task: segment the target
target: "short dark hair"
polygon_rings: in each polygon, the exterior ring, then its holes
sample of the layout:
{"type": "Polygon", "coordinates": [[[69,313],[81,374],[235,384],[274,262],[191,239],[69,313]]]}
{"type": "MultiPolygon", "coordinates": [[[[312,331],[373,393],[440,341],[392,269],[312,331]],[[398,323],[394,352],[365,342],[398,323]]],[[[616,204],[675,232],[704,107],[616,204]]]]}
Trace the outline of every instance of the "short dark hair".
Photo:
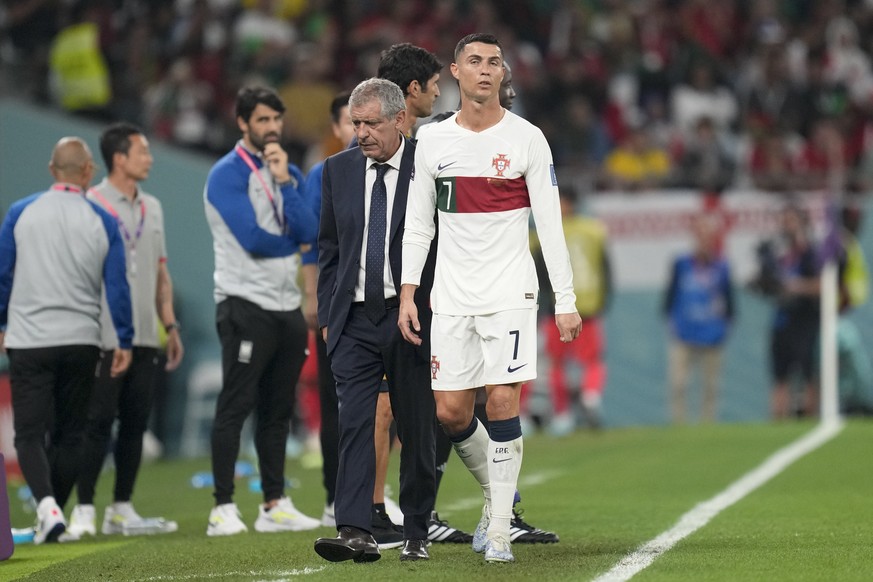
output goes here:
{"type": "Polygon", "coordinates": [[[347,107],[349,105],[350,91],[344,91],[337,94],[333,99],[330,105],[330,113],[333,123],[339,123],[340,119],[340,113],[343,107],[347,107]]]}
{"type": "Polygon", "coordinates": [[[285,107],[281,99],[274,89],[262,86],[247,86],[241,88],[237,94],[236,101],[236,116],[248,122],[254,110],[258,104],[263,104],[280,113],[285,113],[285,107]]]}
{"type": "Polygon", "coordinates": [[[501,51],[503,54],[503,48],[496,36],[488,33],[472,33],[462,38],[457,44],[454,53],[454,59],[457,62],[459,56],[467,45],[477,42],[487,44],[496,45],[501,51]]]}
{"type": "Polygon", "coordinates": [[[381,58],[376,76],[391,81],[400,86],[405,98],[408,94],[408,86],[413,81],[418,81],[421,87],[425,89],[429,80],[442,69],[443,65],[434,54],[423,48],[407,43],[402,43],[393,45],[381,53],[381,58]]]}
{"type": "Polygon", "coordinates": [[[131,123],[125,122],[117,122],[107,127],[101,134],[99,143],[101,155],[108,173],[112,172],[114,154],[119,153],[128,154],[131,144],[130,136],[134,135],[143,135],[143,131],[137,126],[131,123]]]}

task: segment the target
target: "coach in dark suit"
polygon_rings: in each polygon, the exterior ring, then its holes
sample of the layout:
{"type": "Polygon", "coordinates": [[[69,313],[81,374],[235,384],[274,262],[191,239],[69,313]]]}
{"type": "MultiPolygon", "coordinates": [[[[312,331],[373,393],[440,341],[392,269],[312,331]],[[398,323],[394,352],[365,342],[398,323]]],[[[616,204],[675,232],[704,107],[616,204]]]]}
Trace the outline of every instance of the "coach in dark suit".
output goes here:
{"type": "Polygon", "coordinates": [[[430,385],[429,297],[434,269],[425,269],[432,280],[419,286],[416,297],[420,315],[424,312],[421,347],[404,341],[397,326],[401,267],[401,252],[408,187],[413,168],[414,145],[399,132],[406,116],[404,94],[394,82],[372,78],[357,85],[348,102],[359,146],[329,157],[324,165],[319,241],[318,319],[332,363],[339,404],[340,451],[335,508],[338,538],[319,538],[315,543],[315,551],[329,561],[376,561],[381,555],[369,531],[375,475],[374,416],[382,375],[387,376],[390,399],[402,445],[400,475],[400,506],[404,514],[404,542],[400,560],[428,560],[427,543],[428,521],[435,498],[434,435],[435,407],[430,385]]]}

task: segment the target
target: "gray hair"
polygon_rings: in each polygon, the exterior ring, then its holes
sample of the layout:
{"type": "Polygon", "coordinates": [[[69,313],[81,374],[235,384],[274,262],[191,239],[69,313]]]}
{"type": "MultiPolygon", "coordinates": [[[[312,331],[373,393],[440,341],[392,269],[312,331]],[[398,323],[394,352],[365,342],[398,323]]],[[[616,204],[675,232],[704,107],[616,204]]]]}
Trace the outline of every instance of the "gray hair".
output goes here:
{"type": "Polygon", "coordinates": [[[370,78],[358,84],[352,92],[349,99],[349,108],[363,106],[375,99],[379,100],[383,117],[390,119],[394,118],[398,112],[406,109],[405,99],[401,88],[393,82],[379,78],[370,78]]]}

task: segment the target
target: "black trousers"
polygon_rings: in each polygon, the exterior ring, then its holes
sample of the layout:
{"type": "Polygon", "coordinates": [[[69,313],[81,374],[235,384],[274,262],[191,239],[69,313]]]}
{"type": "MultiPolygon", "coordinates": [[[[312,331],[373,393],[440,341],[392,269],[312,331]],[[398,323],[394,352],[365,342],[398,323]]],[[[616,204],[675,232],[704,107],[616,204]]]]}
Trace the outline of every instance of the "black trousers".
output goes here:
{"type": "Polygon", "coordinates": [[[268,311],[246,300],[231,297],[218,304],[216,323],[222,351],[223,385],[217,401],[211,438],[212,466],[215,485],[214,495],[218,504],[231,503],[234,490],[234,470],[239,451],[241,430],[246,419],[252,412],[256,413],[255,441],[264,498],[266,502],[282,497],[284,492],[285,447],[294,408],[296,386],[306,355],[308,332],[300,309],[286,312],[268,311]]]}
{"type": "Polygon", "coordinates": [[[89,401],[94,384],[100,351],[96,346],[74,345],[40,348],[8,349],[15,436],[14,441],[20,467],[34,498],[38,501],[48,496],[53,496],[62,508],[71,494],[80,469],[80,457],[89,401]]]}
{"type": "Polygon", "coordinates": [[[326,501],[329,505],[335,501],[339,451],[338,404],[336,389],[336,383],[331,368],[330,360],[327,354],[326,344],[319,329],[316,334],[319,392],[321,417],[320,436],[320,442],[323,460],[322,468],[323,482],[326,492],[326,501]]]}
{"type": "Polygon", "coordinates": [[[403,339],[397,326],[397,309],[389,309],[379,324],[373,324],[367,317],[362,306],[354,304],[331,358],[339,405],[339,466],[336,490],[335,513],[337,526],[352,526],[369,531],[371,526],[371,510],[375,479],[374,421],[377,400],[383,375],[388,377],[389,395],[401,444],[400,485],[399,505],[404,515],[404,538],[409,539],[427,539],[429,516],[435,502],[435,458],[434,439],[435,405],[430,385],[430,362],[422,356],[416,348],[403,339]]]}
{"type": "Polygon", "coordinates": [[[110,374],[113,351],[103,351],[97,382],[90,401],[81,469],[77,483],[77,496],[80,504],[93,504],[96,484],[108,450],[114,421],[118,418],[118,432],[114,452],[116,473],[113,500],[119,502],[130,501],[141,462],[143,438],[153,403],[155,380],[158,370],[158,349],[149,347],[133,347],[131,366],[123,376],[114,379],[110,374]]]}

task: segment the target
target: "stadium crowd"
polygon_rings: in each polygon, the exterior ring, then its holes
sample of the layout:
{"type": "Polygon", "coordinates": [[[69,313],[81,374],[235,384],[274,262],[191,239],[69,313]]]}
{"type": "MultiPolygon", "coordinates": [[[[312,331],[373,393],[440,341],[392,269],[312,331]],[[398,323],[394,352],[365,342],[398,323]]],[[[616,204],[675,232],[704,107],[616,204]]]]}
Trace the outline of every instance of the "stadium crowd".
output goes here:
{"type": "MultiPolygon", "coordinates": [[[[518,96],[516,111],[544,130],[563,174],[584,188],[640,190],[673,187],[718,191],[729,187],[788,192],[799,189],[843,188],[864,193],[873,181],[873,72],[871,66],[873,3],[868,0],[721,0],[566,0],[510,1],[428,0],[347,2],[320,0],[7,0],[0,11],[2,91],[85,114],[140,123],[153,138],[216,153],[226,151],[237,137],[232,102],[239,86],[256,81],[278,88],[289,108],[285,137],[293,159],[304,168],[340,147],[331,137],[327,112],[331,97],[373,74],[381,51],[397,41],[426,47],[448,63],[455,39],[475,30],[490,30],[503,40],[518,96]]],[[[457,91],[445,89],[435,112],[456,108],[457,91]]]]}

